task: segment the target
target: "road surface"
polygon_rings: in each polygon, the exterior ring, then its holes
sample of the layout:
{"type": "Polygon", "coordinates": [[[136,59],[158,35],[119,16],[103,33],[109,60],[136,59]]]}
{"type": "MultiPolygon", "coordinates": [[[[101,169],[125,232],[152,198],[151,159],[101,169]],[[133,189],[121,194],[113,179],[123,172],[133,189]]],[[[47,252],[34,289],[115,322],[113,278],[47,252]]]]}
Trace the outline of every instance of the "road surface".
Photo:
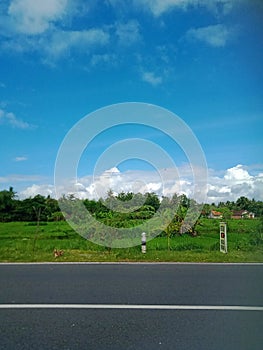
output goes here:
{"type": "Polygon", "coordinates": [[[169,350],[179,349],[262,350],[263,338],[263,265],[257,264],[246,265],[200,264],[1,264],[0,272],[0,349],[10,350],[31,349],[88,349],[137,350],[141,349],[152,350],[158,349],[169,350]]]}

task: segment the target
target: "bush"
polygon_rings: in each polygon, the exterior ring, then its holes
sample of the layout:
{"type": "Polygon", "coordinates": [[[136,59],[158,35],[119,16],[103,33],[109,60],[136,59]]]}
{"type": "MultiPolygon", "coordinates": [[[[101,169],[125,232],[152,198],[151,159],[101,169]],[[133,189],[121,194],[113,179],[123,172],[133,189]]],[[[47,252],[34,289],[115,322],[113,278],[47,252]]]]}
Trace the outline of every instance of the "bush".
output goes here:
{"type": "Polygon", "coordinates": [[[250,234],[249,239],[249,244],[252,246],[258,246],[262,245],[263,247],[263,235],[260,233],[256,233],[254,234],[250,234]]]}

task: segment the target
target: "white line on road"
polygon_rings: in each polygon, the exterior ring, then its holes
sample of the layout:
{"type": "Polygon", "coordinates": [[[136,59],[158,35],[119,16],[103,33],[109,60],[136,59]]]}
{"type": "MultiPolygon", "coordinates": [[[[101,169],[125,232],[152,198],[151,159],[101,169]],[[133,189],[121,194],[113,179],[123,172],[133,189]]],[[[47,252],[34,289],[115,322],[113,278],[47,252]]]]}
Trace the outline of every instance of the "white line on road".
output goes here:
{"type": "Polygon", "coordinates": [[[232,305],[234,306],[226,305],[139,305],[117,304],[0,304],[0,309],[116,309],[131,310],[135,309],[142,310],[210,310],[233,311],[263,311],[263,306],[240,306],[232,305]]]}

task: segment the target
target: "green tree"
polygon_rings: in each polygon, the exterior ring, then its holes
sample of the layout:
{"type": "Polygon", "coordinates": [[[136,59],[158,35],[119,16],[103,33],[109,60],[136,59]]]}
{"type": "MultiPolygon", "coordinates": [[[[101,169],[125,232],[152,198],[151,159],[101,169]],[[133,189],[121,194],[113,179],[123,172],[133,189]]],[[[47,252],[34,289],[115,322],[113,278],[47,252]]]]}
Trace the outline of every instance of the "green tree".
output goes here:
{"type": "Polygon", "coordinates": [[[221,208],[220,209],[221,213],[222,211],[222,216],[224,220],[226,220],[231,219],[232,215],[232,211],[227,207],[226,206],[221,208]]]}
{"type": "Polygon", "coordinates": [[[132,200],[132,199],[134,196],[135,195],[131,192],[126,193],[122,191],[122,192],[117,195],[116,198],[116,199],[125,202],[123,201],[128,201],[132,200]]]}
{"type": "Polygon", "coordinates": [[[237,199],[236,204],[237,208],[240,209],[247,210],[250,205],[250,200],[247,198],[243,196],[241,196],[241,197],[237,199]]]}
{"type": "Polygon", "coordinates": [[[208,217],[209,213],[210,215],[211,210],[211,206],[208,204],[204,204],[202,211],[202,216],[207,217],[208,217]]]}
{"type": "Polygon", "coordinates": [[[10,187],[9,190],[6,190],[0,191],[0,221],[12,221],[13,217],[13,211],[15,207],[15,198],[16,194],[13,189],[13,187],[10,187]]]}
{"type": "Polygon", "coordinates": [[[50,219],[54,213],[60,212],[60,207],[59,209],[58,201],[55,199],[50,197],[50,195],[49,194],[45,200],[45,211],[47,215],[47,218],[50,219]]]}
{"type": "Polygon", "coordinates": [[[189,208],[190,204],[190,201],[185,194],[183,194],[178,197],[181,207],[182,206],[186,208],[189,208]]]}
{"type": "Polygon", "coordinates": [[[155,193],[151,192],[150,194],[149,192],[145,194],[145,199],[146,197],[144,205],[148,205],[154,208],[156,212],[159,209],[160,205],[160,201],[158,197],[155,193]]]}

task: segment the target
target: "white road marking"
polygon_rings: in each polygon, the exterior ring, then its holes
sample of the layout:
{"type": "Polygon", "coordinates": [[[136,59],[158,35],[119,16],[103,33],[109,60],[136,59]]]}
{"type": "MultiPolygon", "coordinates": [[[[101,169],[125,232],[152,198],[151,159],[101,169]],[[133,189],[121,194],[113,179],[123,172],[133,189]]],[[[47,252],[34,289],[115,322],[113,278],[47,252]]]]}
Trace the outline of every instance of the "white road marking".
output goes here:
{"type": "Polygon", "coordinates": [[[218,305],[149,305],[109,304],[0,304],[0,309],[107,309],[138,310],[196,310],[233,311],[263,311],[263,306],[256,306],[218,305]]]}

